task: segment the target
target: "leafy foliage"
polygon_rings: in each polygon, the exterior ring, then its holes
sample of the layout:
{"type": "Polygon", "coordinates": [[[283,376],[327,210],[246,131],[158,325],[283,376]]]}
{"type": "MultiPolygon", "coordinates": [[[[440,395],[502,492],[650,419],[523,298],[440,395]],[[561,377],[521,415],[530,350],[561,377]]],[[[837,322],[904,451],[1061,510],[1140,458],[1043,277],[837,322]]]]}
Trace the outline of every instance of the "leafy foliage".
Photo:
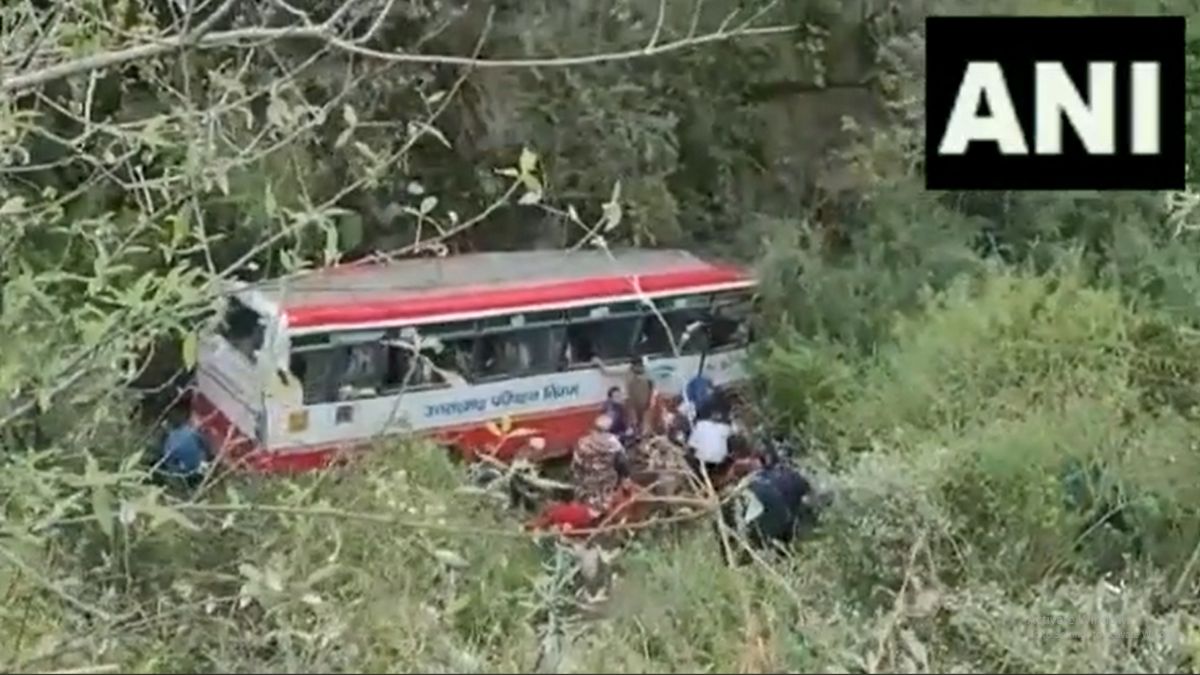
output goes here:
{"type": "MultiPolygon", "coordinates": [[[[1193,601],[1197,588],[1196,324],[1200,316],[1195,194],[932,193],[920,178],[923,14],[984,10],[977,2],[536,2],[241,2],[181,3],[72,1],[4,5],[0,121],[0,594],[0,659],[5,669],[500,671],[1197,671],[1200,652],[1193,601]],[[143,460],[171,374],[194,361],[195,333],[219,305],[221,280],[284,275],[364,255],[437,255],[475,248],[596,245],[681,245],[757,261],[763,278],[762,344],[754,360],[763,414],[803,440],[805,465],[837,492],[823,536],[740,569],[724,565],[706,527],[683,528],[623,549],[609,598],[597,604],[575,594],[589,554],[525,537],[491,493],[464,488],[461,472],[439,450],[414,441],[387,445],[365,467],[288,481],[223,476],[189,499],[146,483],[143,460]],[[1074,466],[1094,467],[1078,499],[1070,488],[1074,466]],[[1125,516],[1125,531],[1097,519],[1111,511],[1125,516]]],[[[1191,3],[1065,2],[989,4],[992,12],[1196,12],[1191,3]]],[[[1189,144],[1198,136],[1189,92],[1189,144]]]]}

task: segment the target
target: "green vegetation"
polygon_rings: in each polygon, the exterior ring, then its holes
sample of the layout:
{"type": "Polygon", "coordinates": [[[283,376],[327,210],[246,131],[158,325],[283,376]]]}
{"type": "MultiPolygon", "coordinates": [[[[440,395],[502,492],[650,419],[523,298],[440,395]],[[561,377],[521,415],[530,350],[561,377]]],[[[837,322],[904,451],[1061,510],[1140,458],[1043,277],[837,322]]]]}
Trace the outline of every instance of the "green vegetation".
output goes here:
{"type": "MultiPolygon", "coordinates": [[[[176,3],[129,0],[65,0],[0,6],[0,184],[0,670],[264,671],[815,672],[1195,672],[1200,669],[1200,449],[1200,278],[1197,194],[927,193],[920,177],[922,12],[977,11],[980,3],[679,0],[525,0],[519,3],[261,1],[176,3]],[[735,570],[723,564],[707,522],[642,539],[619,554],[609,598],[580,610],[571,579],[587,556],[526,537],[495,495],[465,489],[461,471],[439,449],[415,442],[380,449],[369,467],[290,481],[224,478],[187,503],[147,486],[138,455],[154,434],[138,397],[188,360],[190,336],[213,308],[215,279],[278,275],[370,253],[529,247],[673,245],[754,261],[762,273],[767,310],[754,366],[763,412],[805,441],[808,463],[838,494],[821,535],[785,559],[775,556],[735,570]],[[1071,466],[1097,467],[1080,490],[1069,490],[1071,466]],[[1122,514],[1130,532],[1094,523],[1102,510],[1122,514]],[[413,61],[414,52],[458,58],[413,61]]],[[[989,2],[993,12],[1161,11],[1200,16],[1193,2],[989,2]]],[[[1189,114],[1189,155],[1195,155],[1200,123],[1189,114]]]]}

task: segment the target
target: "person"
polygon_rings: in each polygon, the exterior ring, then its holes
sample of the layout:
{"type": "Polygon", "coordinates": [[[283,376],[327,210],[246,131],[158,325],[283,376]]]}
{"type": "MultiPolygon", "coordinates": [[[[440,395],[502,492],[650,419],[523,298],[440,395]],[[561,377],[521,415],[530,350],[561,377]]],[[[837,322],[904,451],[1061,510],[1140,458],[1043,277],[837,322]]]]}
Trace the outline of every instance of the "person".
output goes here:
{"type": "Polygon", "coordinates": [[[719,414],[711,414],[698,419],[688,437],[687,444],[691,455],[694,459],[693,468],[698,470],[702,464],[710,476],[728,466],[729,452],[728,442],[734,431],[733,427],[726,416],[719,414]]]}
{"type": "Polygon", "coordinates": [[[683,474],[687,469],[681,448],[663,437],[653,436],[642,440],[627,451],[630,474],[634,481],[643,486],[652,486],[652,492],[660,496],[673,494],[678,490],[683,474]]]}
{"type": "Polygon", "coordinates": [[[645,370],[645,366],[641,357],[632,357],[628,365],[624,368],[612,368],[604,364],[598,357],[593,359],[593,362],[605,376],[623,376],[626,401],[627,422],[633,434],[640,434],[651,403],[654,386],[653,382],[645,370]]]}
{"type": "Polygon", "coordinates": [[[728,394],[727,390],[714,387],[708,392],[703,404],[697,408],[697,419],[704,418],[720,418],[731,419],[733,414],[733,406],[728,394]]]}
{"type": "Polygon", "coordinates": [[[684,390],[684,396],[690,409],[697,414],[702,410],[706,409],[715,387],[711,379],[701,369],[693,378],[686,383],[684,390]]]}
{"type": "Polygon", "coordinates": [[[621,439],[629,435],[630,430],[626,420],[626,403],[624,394],[619,386],[613,386],[608,390],[602,413],[611,419],[611,433],[621,439]]]}
{"type": "Polygon", "coordinates": [[[593,430],[581,438],[577,444],[571,463],[572,482],[575,488],[576,500],[586,505],[597,513],[605,512],[618,488],[621,480],[618,470],[618,461],[623,452],[623,448],[620,442],[611,432],[612,419],[605,415],[601,415],[595,420],[593,430]]]}
{"type": "MultiPolygon", "coordinates": [[[[794,467],[785,463],[777,463],[760,470],[753,476],[740,500],[731,500],[722,509],[722,518],[727,526],[746,535],[749,545],[760,548],[770,545],[783,546],[790,544],[798,533],[815,526],[817,521],[816,492],[808,479],[794,467]]],[[[749,556],[742,550],[738,562],[749,563],[749,556]]]]}
{"type": "Polygon", "coordinates": [[[190,421],[187,408],[179,406],[169,412],[170,429],[162,446],[160,459],[155,470],[160,479],[179,481],[193,489],[204,479],[204,464],[207,458],[207,444],[202,434],[190,421]]]}
{"type": "Polygon", "coordinates": [[[673,408],[671,398],[656,388],[652,393],[648,414],[643,422],[642,437],[667,435],[671,429],[675,414],[672,409],[673,408]]]}

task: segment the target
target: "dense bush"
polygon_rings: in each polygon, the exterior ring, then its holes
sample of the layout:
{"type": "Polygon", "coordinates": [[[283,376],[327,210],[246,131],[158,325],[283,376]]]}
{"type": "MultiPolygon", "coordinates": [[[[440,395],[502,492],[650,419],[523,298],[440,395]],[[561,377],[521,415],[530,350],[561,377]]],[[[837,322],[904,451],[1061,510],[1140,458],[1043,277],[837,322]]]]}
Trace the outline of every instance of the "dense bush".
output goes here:
{"type": "MultiPolygon", "coordinates": [[[[926,11],[983,11],[957,2],[662,3],[649,1],[496,3],[361,2],[335,22],[336,2],[296,2],[318,26],[308,40],[280,37],[251,46],[228,38],[228,30],[272,30],[297,19],[276,3],[223,3],[203,50],[174,50],[60,77],[51,67],[179,33],[173,4],[71,2],[0,7],[5,38],[0,123],[0,668],[158,671],[796,671],[1162,672],[1200,669],[1196,602],[1200,544],[1197,430],[1200,298],[1195,194],[926,192],[920,179],[922,16],[926,11]],[[414,441],[381,446],[367,466],[289,481],[224,476],[189,501],[146,483],[141,456],[156,434],[131,420],[154,419],[157,386],[183,362],[196,327],[212,312],[219,280],[286,273],[378,250],[407,254],[534,245],[556,247],[607,243],[680,245],[758,263],[765,302],[753,364],[761,414],[802,440],[802,462],[836,493],[819,536],[742,568],[725,566],[707,521],[641,538],[616,554],[614,582],[600,601],[580,596],[579,577],[597,565],[594,554],[526,537],[498,495],[465,488],[461,469],[440,450],[414,441]],[[535,68],[397,62],[396,51],[507,59],[549,55],[535,68]],[[372,56],[336,40],[371,29],[372,56]],[[796,27],[752,37],[742,29],[795,23],[796,27]],[[565,68],[561,55],[584,55],[590,63],[565,68]]],[[[1003,2],[986,11],[1189,11],[1188,3],[1003,2]]],[[[1189,154],[1200,128],[1189,108],[1189,154]]]]}

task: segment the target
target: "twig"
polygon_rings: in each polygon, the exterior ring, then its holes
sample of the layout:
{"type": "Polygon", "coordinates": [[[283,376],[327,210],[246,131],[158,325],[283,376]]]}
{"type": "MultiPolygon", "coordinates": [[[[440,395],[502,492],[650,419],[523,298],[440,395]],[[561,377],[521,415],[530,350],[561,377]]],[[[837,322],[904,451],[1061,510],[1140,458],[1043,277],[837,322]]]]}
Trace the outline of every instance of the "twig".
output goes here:
{"type": "Polygon", "coordinates": [[[921,534],[911,547],[905,567],[903,580],[900,588],[895,597],[893,608],[878,635],[876,651],[872,655],[866,666],[867,673],[876,673],[883,658],[887,643],[895,629],[904,608],[905,595],[911,580],[916,558],[925,541],[925,535],[921,534]]]}
{"type": "Polygon", "coordinates": [[[68,593],[52,581],[43,576],[18,557],[0,545],[0,556],[29,576],[49,591],[73,607],[88,614],[107,620],[112,620],[112,615],[101,609],[76,598],[68,593]]]}
{"type": "Polygon", "coordinates": [[[651,36],[644,50],[646,52],[652,50],[658,42],[664,22],[666,11],[667,0],[659,0],[657,20],[651,36]]]}
{"type": "Polygon", "coordinates": [[[1187,581],[1191,576],[1197,563],[1200,562],[1200,540],[1194,547],[1191,554],[1174,585],[1171,593],[1173,601],[1178,602],[1181,596],[1184,587],[1187,581]]]}

